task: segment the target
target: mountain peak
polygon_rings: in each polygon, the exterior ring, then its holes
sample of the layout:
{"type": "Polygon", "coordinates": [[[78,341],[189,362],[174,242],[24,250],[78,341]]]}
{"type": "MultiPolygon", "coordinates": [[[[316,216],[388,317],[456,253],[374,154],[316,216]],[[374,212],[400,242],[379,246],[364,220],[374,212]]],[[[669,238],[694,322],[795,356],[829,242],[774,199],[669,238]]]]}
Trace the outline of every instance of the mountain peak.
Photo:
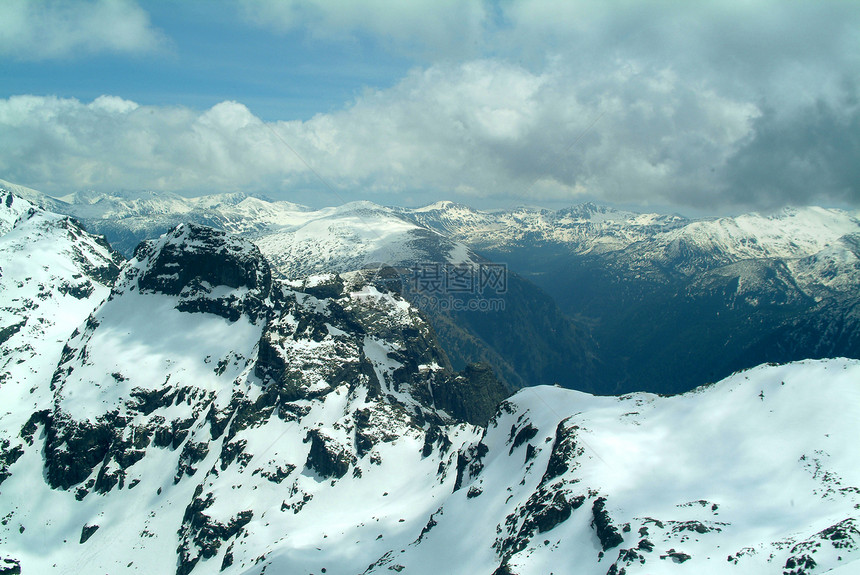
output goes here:
{"type": "Polygon", "coordinates": [[[251,311],[259,306],[248,307],[251,301],[258,302],[268,297],[272,284],[269,264],[254,244],[247,240],[199,224],[180,224],[157,240],[144,242],[139,245],[132,260],[117,283],[116,292],[138,289],[142,293],[157,293],[182,297],[178,308],[184,311],[207,311],[236,320],[241,311],[251,311]]]}

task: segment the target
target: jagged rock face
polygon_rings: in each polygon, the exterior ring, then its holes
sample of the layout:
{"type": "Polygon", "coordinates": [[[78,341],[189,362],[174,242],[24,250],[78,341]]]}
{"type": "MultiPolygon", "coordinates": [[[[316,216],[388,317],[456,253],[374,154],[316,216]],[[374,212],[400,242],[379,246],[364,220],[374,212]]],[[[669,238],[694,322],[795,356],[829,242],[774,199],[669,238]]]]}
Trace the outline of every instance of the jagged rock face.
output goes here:
{"type": "Polygon", "coordinates": [[[211,228],[193,224],[181,224],[159,239],[142,243],[137,249],[128,273],[118,283],[118,289],[131,289],[136,286],[141,292],[158,293],[183,297],[178,308],[184,311],[216,313],[234,321],[243,313],[255,316],[262,312],[262,301],[268,296],[272,286],[269,264],[252,243],[211,228]]]}
{"type": "Polygon", "coordinates": [[[207,283],[212,286],[225,286],[231,288],[245,288],[267,293],[271,286],[271,275],[268,264],[253,244],[228,235],[222,231],[193,224],[182,224],[172,230],[157,242],[145,242],[136,250],[135,258],[140,261],[146,260],[146,268],[139,276],[140,288],[171,295],[179,295],[191,284],[207,283]]]}
{"type": "Polygon", "coordinates": [[[433,391],[437,407],[445,410],[456,418],[485,426],[495,412],[496,408],[508,394],[506,389],[497,379],[488,365],[477,364],[467,366],[462,373],[452,378],[434,380],[433,391]]]}

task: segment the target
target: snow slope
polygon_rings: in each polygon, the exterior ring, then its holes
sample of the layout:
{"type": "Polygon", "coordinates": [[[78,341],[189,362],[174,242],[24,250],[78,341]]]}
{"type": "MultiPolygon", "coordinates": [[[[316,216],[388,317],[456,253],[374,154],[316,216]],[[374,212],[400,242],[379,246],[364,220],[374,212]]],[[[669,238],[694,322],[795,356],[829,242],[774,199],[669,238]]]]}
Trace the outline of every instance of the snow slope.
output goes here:
{"type": "Polygon", "coordinates": [[[275,269],[284,277],[299,277],[322,272],[344,272],[382,265],[405,269],[422,262],[445,262],[453,264],[477,264],[481,259],[465,246],[417,224],[390,208],[386,208],[367,202],[354,202],[338,207],[303,213],[301,222],[296,217],[291,225],[273,226],[249,235],[271,261],[275,269]]]}
{"type": "Polygon", "coordinates": [[[432,529],[414,544],[385,555],[369,572],[439,573],[444,572],[541,574],[576,573],[821,573],[841,567],[852,573],[860,571],[860,470],[856,440],[860,427],[860,361],[837,359],[758,368],[735,375],[715,385],[670,398],[638,393],[621,397],[597,397],[558,388],[532,388],[520,391],[505,404],[481,440],[484,453],[464,487],[450,496],[433,516],[432,529]]]}
{"type": "MultiPolygon", "coordinates": [[[[102,239],[88,234],[75,222],[66,217],[46,212],[24,199],[0,189],[0,347],[0,416],[10,429],[19,429],[31,412],[50,407],[50,391],[44,383],[44,374],[52,372],[58,361],[65,341],[73,331],[107,296],[121,260],[102,239]]],[[[0,441],[7,439],[0,434],[0,441]]]]}

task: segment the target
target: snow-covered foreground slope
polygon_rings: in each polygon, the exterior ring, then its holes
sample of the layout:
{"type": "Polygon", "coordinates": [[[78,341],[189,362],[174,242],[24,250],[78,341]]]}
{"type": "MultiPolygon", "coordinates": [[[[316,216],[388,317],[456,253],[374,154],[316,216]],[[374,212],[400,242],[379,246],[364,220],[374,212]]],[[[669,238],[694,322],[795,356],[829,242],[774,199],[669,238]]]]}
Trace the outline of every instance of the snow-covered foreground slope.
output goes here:
{"type": "Polygon", "coordinates": [[[850,564],[847,572],[860,572],[860,468],[856,438],[860,432],[860,361],[838,359],[761,367],[737,374],[717,384],[670,398],[641,393],[620,397],[596,397],[557,388],[524,389],[507,401],[489,426],[461,490],[452,495],[433,517],[432,528],[418,544],[395,550],[370,571],[382,573],[392,567],[407,573],[439,573],[453,568],[459,572],[496,573],[676,573],[820,573],[850,564]]]}

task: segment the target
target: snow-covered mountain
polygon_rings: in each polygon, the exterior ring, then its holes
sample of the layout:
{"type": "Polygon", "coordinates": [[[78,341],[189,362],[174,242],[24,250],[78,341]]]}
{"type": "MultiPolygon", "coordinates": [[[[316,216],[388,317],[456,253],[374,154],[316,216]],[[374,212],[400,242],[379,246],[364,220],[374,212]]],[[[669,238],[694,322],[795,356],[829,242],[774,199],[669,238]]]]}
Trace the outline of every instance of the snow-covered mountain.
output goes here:
{"type": "Polygon", "coordinates": [[[634,273],[657,275],[663,273],[691,276],[750,260],[779,260],[787,263],[790,276],[800,288],[821,300],[828,288],[838,292],[851,290],[860,284],[860,266],[856,254],[860,229],[860,212],[815,207],[787,208],[774,215],[746,214],[740,216],[697,220],[657,214],[640,214],[589,204],[558,211],[523,208],[508,212],[479,212],[451,202],[440,202],[425,208],[409,211],[411,217],[429,227],[440,230],[480,251],[499,257],[503,254],[521,252],[534,256],[537,249],[553,254],[563,251],[566,256],[592,256],[634,273]]]}
{"type": "Polygon", "coordinates": [[[676,393],[763,362],[842,356],[860,358],[860,213],[812,207],[783,210],[773,215],[750,214],[726,218],[687,220],[679,217],[629,213],[587,204],[556,212],[528,209],[497,213],[480,213],[447,202],[416,211],[415,217],[428,226],[446,230],[492,260],[504,262],[551,294],[561,309],[591,325],[593,337],[618,392],[642,389],[676,393]]]}
{"type": "Polygon", "coordinates": [[[856,451],[852,437],[857,433],[858,361],[832,360],[762,368],[740,373],[720,383],[675,397],[636,394],[620,397],[596,397],[557,388],[524,389],[504,403],[479,442],[475,457],[467,463],[463,486],[440,507],[414,544],[388,553],[368,572],[435,573],[450,570],[450,557],[468,557],[457,562],[456,571],[472,573],[785,573],[819,573],[842,567],[856,573],[859,537],[856,451]],[[462,525],[486,525],[464,537],[462,525]]]}
{"type": "MultiPolygon", "coordinates": [[[[433,340],[432,331],[407,301],[376,289],[372,277],[316,277],[296,285],[273,281],[268,263],[253,244],[210,228],[183,224],[158,241],[141,245],[121,274],[109,298],[68,337],[53,367],[34,363],[30,383],[51,397],[46,406],[15,402],[14,418],[3,420],[2,548],[27,572],[67,571],[77,565],[110,571],[186,572],[221,548],[218,566],[230,564],[229,555],[250,566],[245,542],[235,540],[225,556],[221,540],[238,534],[249,520],[280,509],[275,526],[263,525],[264,538],[276,539],[301,527],[314,512],[298,514],[317,492],[349,473],[354,480],[366,474],[364,498],[386,487],[394,494],[410,493],[418,479],[450,464],[460,445],[478,432],[464,421],[486,422],[505,391],[488,370],[477,366],[455,375],[433,340]],[[243,481],[249,486],[240,499],[221,498],[224,516],[214,507],[214,495],[239,490],[243,481]],[[103,543],[68,549],[71,528],[76,545],[106,535],[103,543]],[[250,498],[239,511],[230,504],[250,498]],[[409,473],[392,473],[403,466],[409,473]]],[[[341,503],[328,502],[328,520],[348,521],[341,503]]],[[[363,492],[341,489],[339,497],[348,501],[363,492]]],[[[332,538],[328,545],[334,555],[343,538],[332,538]]],[[[367,530],[351,525],[348,537],[367,530]]],[[[437,489],[449,489],[454,474],[437,489]]],[[[264,550],[251,544],[249,554],[264,550]]]]}
{"type": "MultiPolygon", "coordinates": [[[[141,241],[155,238],[181,223],[197,223],[237,233],[248,233],[264,229],[273,224],[281,225],[304,222],[306,218],[302,214],[310,209],[288,202],[272,202],[242,193],[222,194],[190,198],[166,192],[120,192],[113,194],[90,192],[79,192],[59,198],[52,198],[30,189],[25,197],[53,211],[70,215],[85,223],[91,231],[106,236],[114,248],[129,257],[141,241]]],[[[17,193],[20,188],[0,181],[0,186],[17,193]]]]}
{"type": "Polygon", "coordinates": [[[544,209],[523,207],[507,211],[478,211],[464,205],[446,201],[441,201],[422,208],[402,211],[423,226],[438,230],[480,251],[502,252],[531,245],[552,246],[563,246],[567,252],[577,254],[600,253],[622,249],[634,243],[684,226],[690,221],[678,215],[643,214],[587,203],[556,211],[544,209]]]}
{"type": "MultiPolygon", "coordinates": [[[[301,278],[314,273],[344,273],[369,267],[397,272],[402,289],[407,292],[415,283],[414,266],[430,264],[445,273],[445,266],[474,269],[487,262],[463,244],[418,224],[399,211],[363,201],[314,211],[288,202],[274,202],[241,194],[227,194],[198,198],[185,198],[172,194],[149,192],[102,194],[85,192],[54,200],[31,190],[30,194],[83,221],[90,230],[104,235],[128,257],[140,241],[153,238],[184,222],[197,223],[240,234],[256,243],[272,264],[272,273],[279,278],[301,278]]],[[[453,364],[460,369],[473,362],[489,362],[510,388],[539,383],[557,383],[593,391],[604,387],[595,368],[593,345],[583,326],[566,317],[543,291],[513,274],[504,274],[504,289],[493,295],[492,308],[477,314],[474,309],[485,310],[489,302],[468,292],[456,294],[450,302],[446,294],[431,294],[433,298],[410,297],[428,316],[453,364]],[[574,358],[574,365],[561,366],[560,358],[574,358]],[[436,304],[440,295],[444,306],[436,304]]]]}
{"type": "MultiPolygon", "coordinates": [[[[38,360],[16,354],[31,371],[27,383],[49,399],[39,405],[23,400],[1,418],[0,567],[8,573],[327,573],[519,573],[850,573],[860,565],[860,475],[854,438],[860,433],[860,361],[835,359],[756,368],[680,396],[631,395],[604,398],[555,387],[526,388],[502,403],[499,382],[482,366],[453,373],[421,313],[372,272],[329,274],[291,281],[273,278],[267,258],[248,240],[188,223],[141,247],[123,268],[107,300],[91,300],[74,330],[47,340],[18,330],[13,337],[28,338],[38,360]],[[51,361],[37,352],[57,348],[51,361]]],[[[46,301],[60,300],[64,276],[54,271],[45,277],[46,301]]],[[[28,259],[30,267],[50,270],[67,260],[47,256],[28,259]]],[[[30,253],[53,237],[32,235],[30,253]]],[[[91,237],[81,231],[70,243],[90,245],[91,237]]]]}

